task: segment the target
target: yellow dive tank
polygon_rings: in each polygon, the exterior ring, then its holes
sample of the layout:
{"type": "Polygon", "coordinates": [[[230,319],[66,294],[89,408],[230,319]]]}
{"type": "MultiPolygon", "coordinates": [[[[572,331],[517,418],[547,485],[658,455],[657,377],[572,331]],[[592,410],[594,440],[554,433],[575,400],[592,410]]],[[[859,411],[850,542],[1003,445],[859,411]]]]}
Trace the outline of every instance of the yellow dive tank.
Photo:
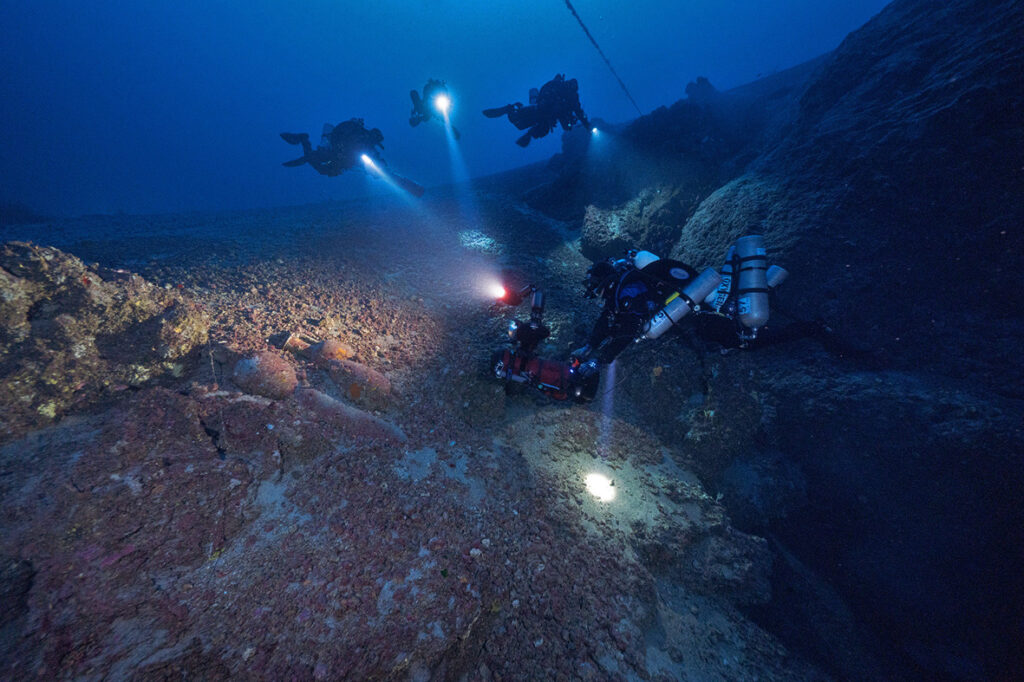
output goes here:
{"type": "Polygon", "coordinates": [[[762,235],[751,235],[739,238],[735,245],[738,262],[737,311],[739,319],[743,326],[755,331],[766,324],[769,318],[769,292],[766,274],[767,269],[766,252],[762,235]]]}
{"type": "Polygon", "coordinates": [[[645,325],[640,339],[654,339],[659,337],[686,315],[697,307],[698,303],[705,300],[718,286],[721,278],[717,271],[713,268],[709,268],[702,273],[686,286],[681,293],[670,298],[664,307],[649,321],[645,325]]]}

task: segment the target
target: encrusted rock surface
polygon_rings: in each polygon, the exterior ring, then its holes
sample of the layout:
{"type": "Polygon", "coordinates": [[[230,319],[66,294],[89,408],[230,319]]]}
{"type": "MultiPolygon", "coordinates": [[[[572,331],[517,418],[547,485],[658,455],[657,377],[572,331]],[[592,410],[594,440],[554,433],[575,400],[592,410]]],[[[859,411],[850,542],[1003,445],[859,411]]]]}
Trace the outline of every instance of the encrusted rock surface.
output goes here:
{"type": "MultiPolygon", "coordinates": [[[[747,354],[720,355],[687,335],[661,340],[659,353],[632,352],[615,405],[654,432],[725,501],[743,530],[770,533],[778,540],[775,552],[825,576],[839,591],[818,590],[822,612],[842,613],[833,602],[847,599],[849,618],[871,624],[876,640],[857,649],[877,652],[879,659],[865,662],[840,651],[851,641],[846,619],[820,619],[793,602],[772,612],[794,643],[843,678],[899,677],[980,679],[1015,677],[1024,664],[1018,643],[1023,611],[990,595],[1023,593],[1024,563],[992,538],[1022,546],[1020,497],[1024,369],[1019,348],[1024,329],[1022,287],[1004,285],[1024,269],[1024,184],[1020,161],[1024,156],[1024,7],[1018,2],[896,0],[827,56],[724,94],[706,90],[616,130],[633,144],[595,154],[594,165],[636,175],[632,184],[616,181],[619,193],[607,191],[566,144],[561,170],[595,192],[575,191],[576,209],[555,201],[552,214],[582,218],[581,249],[592,259],[625,248],[650,248],[642,205],[653,189],[689,190],[699,201],[665,254],[700,267],[721,265],[728,246],[743,234],[765,234],[769,260],[790,270],[790,278],[774,298],[772,325],[818,318],[837,332],[829,349],[809,340],[747,354]],[[652,167],[636,170],[634,144],[646,144],[652,167]]],[[[574,187],[569,177],[559,177],[550,187],[574,187]]],[[[801,569],[783,573],[806,586],[801,569]]]]}
{"type": "Polygon", "coordinates": [[[688,99],[614,130],[634,144],[588,149],[581,135],[565,135],[563,154],[549,167],[478,184],[479,220],[469,224],[453,194],[433,200],[430,215],[383,202],[206,216],[84,218],[25,231],[116,268],[134,262],[147,278],[86,265],[53,249],[8,243],[0,261],[0,365],[5,443],[0,449],[0,590],[5,606],[0,671],[4,678],[401,679],[756,679],[1011,678],[1020,667],[1022,508],[1018,290],[992,284],[1020,269],[1021,11],[1018,3],[897,1],[822,60],[723,94],[696,82],[688,99]],[[777,303],[800,317],[825,316],[844,336],[884,351],[867,360],[832,357],[811,340],[751,353],[720,354],[680,334],[629,350],[592,407],[561,405],[526,392],[506,391],[481,368],[510,317],[485,309],[480,274],[515,268],[548,293],[546,357],[561,357],[596,311],[576,299],[586,260],[637,245],[699,265],[717,265],[735,236],[763,231],[773,258],[793,273],[777,303]],[[231,377],[237,360],[269,351],[282,347],[286,390],[258,391],[231,377]],[[590,474],[604,475],[616,498],[602,503],[586,487],[590,474]]]}
{"type": "Polygon", "coordinates": [[[392,394],[392,388],[390,380],[378,371],[356,362],[346,359],[330,360],[326,369],[331,379],[346,395],[354,403],[374,409],[382,409],[387,406],[392,394]]]}
{"type": "Polygon", "coordinates": [[[198,350],[206,343],[210,319],[204,309],[178,291],[158,288],[137,275],[84,264],[80,259],[52,248],[12,241],[0,248],[0,432],[1,441],[58,418],[68,412],[98,403],[127,388],[178,380],[198,364],[198,350]]]}
{"type": "MultiPolygon", "coordinates": [[[[771,561],[761,540],[732,528],[725,510],[679,462],[685,459],[622,418],[506,392],[484,367],[508,320],[479,302],[477,279],[455,277],[449,263],[373,241],[382,211],[354,227],[304,232],[301,246],[273,243],[270,256],[232,267],[201,252],[145,270],[156,281],[178,282],[215,314],[206,350],[172,388],[141,386],[114,394],[118,400],[15,439],[0,448],[0,555],[11,562],[1,587],[12,603],[0,648],[0,676],[256,679],[681,679],[817,679],[820,674],[743,616],[739,606],[764,603],[771,561]],[[287,374],[286,390],[268,392],[233,368],[255,356],[287,374]],[[601,503],[585,488],[588,473],[609,475],[618,497],[601,503]],[[282,329],[292,338],[336,340],[279,352],[282,329]],[[384,252],[397,275],[386,277],[361,265],[384,252]],[[372,388],[385,400],[362,405],[372,388]],[[357,396],[349,389],[356,379],[368,387],[357,396]],[[346,248],[323,248],[334,239],[346,248]]],[[[518,219],[496,218],[491,236],[517,256],[505,264],[529,273],[556,298],[547,315],[555,332],[543,348],[549,354],[572,339],[575,301],[559,284],[580,271],[584,262],[556,225],[523,211],[518,219]],[[555,253],[550,268],[537,271],[538,256],[555,253]]],[[[111,240],[102,250],[126,259],[148,248],[143,242],[111,240]]],[[[419,227],[434,250],[445,245],[432,225],[419,227]]],[[[237,243],[252,247],[252,229],[242,223],[237,243]]],[[[301,214],[281,214],[279,235],[301,214]]],[[[132,234],[130,224],[119,222],[118,236],[132,234]]],[[[495,217],[505,204],[483,204],[495,217]]]]}
{"type": "Polygon", "coordinates": [[[291,395],[299,384],[294,368],[285,357],[270,351],[263,351],[242,359],[235,364],[231,379],[237,386],[250,393],[274,399],[283,399],[291,395]]]}

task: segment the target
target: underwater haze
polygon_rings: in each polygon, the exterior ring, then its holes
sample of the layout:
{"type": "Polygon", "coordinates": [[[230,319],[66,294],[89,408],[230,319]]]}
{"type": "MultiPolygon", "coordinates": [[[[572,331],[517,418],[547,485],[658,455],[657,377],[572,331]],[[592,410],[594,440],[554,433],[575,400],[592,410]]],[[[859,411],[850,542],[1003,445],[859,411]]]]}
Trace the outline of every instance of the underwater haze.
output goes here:
{"type": "MultiPolygon", "coordinates": [[[[0,7],[5,36],[0,48],[1,202],[21,204],[45,215],[159,212],[295,205],[374,193],[382,185],[357,172],[331,178],[280,166],[296,154],[277,137],[281,131],[308,132],[316,139],[323,123],[360,117],[384,133],[384,157],[392,169],[428,187],[451,182],[445,138],[437,124],[409,127],[410,89],[421,89],[429,77],[446,80],[454,96],[453,122],[463,133],[461,148],[470,176],[485,175],[545,159],[560,150],[557,134],[535,141],[526,151],[512,144],[518,134],[504,121],[487,120],[479,111],[526,99],[528,91],[560,73],[579,80],[582,105],[590,118],[621,123],[638,115],[562,0],[481,3],[450,0],[268,2],[84,3],[67,0],[7,0],[0,7]]],[[[574,5],[644,113],[682,98],[686,83],[704,75],[721,91],[825,54],[885,5],[882,0],[701,2],[579,0],[574,5]]]]}
{"type": "Polygon", "coordinates": [[[1024,286],[1024,4],[1021,0],[667,1],[97,2],[3,0],[0,4],[0,178],[0,680],[669,680],[795,682],[834,680],[982,681],[1024,679],[1024,286]],[[429,78],[448,82],[458,136],[429,109],[410,110],[429,78]],[[508,107],[544,84],[536,106],[508,107]]]}

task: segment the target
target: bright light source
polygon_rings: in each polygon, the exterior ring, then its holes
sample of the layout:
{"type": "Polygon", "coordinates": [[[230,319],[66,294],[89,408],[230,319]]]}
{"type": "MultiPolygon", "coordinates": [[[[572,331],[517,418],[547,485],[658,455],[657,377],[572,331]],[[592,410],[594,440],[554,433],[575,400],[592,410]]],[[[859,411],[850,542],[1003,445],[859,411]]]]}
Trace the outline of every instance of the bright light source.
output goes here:
{"type": "Polygon", "coordinates": [[[614,499],[616,494],[613,482],[607,477],[602,474],[596,473],[591,473],[586,476],[585,481],[587,491],[600,501],[610,501],[614,499]]]}
{"type": "Polygon", "coordinates": [[[494,298],[499,299],[504,298],[506,294],[505,288],[498,282],[492,282],[487,284],[487,288],[488,294],[494,298]]]}
{"type": "Polygon", "coordinates": [[[379,168],[371,157],[368,154],[364,153],[360,155],[360,158],[366,167],[371,170],[381,173],[379,168]]]}
{"type": "Polygon", "coordinates": [[[451,106],[451,99],[446,95],[442,94],[435,97],[434,102],[434,106],[443,114],[447,114],[451,106]]]}
{"type": "Polygon", "coordinates": [[[591,132],[593,135],[597,135],[599,132],[598,128],[594,127],[593,127],[591,131],[591,132]]]}

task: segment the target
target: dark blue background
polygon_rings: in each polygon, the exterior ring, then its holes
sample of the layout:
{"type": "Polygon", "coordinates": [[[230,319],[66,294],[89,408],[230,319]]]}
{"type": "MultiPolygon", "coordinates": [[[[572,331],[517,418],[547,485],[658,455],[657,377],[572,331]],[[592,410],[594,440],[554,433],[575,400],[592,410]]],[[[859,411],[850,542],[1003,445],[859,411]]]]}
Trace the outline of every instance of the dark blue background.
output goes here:
{"type": "MultiPolygon", "coordinates": [[[[461,146],[470,175],[484,175],[546,158],[559,150],[559,135],[549,136],[524,151],[512,143],[518,133],[505,121],[484,119],[479,110],[520,99],[559,71],[579,79],[585,112],[615,123],[637,114],[561,0],[511,0],[500,2],[445,0],[317,1],[293,3],[275,1],[83,2],[79,0],[5,0],[0,6],[0,65],[0,178],[0,200],[19,202],[45,213],[154,212],[298,204],[354,196],[382,185],[357,172],[338,178],[322,178],[309,168],[284,168],[279,164],[297,154],[277,137],[282,130],[311,132],[316,139],[323,123],[359,116],[385,133],[385,156],[392,169],[429,186],[449,182],[451,171],[444,135],[437,125],[409,128],[409,91],[433,77],[447,80],[455,95],[454,123],[464,132],[461,146]]],[[[686,83],[701,74],[724,90],[827,52],[884,6],[884,0],[788,1],[575,0],[575,6],[645,112],[683,97],[686,83]]]]}

